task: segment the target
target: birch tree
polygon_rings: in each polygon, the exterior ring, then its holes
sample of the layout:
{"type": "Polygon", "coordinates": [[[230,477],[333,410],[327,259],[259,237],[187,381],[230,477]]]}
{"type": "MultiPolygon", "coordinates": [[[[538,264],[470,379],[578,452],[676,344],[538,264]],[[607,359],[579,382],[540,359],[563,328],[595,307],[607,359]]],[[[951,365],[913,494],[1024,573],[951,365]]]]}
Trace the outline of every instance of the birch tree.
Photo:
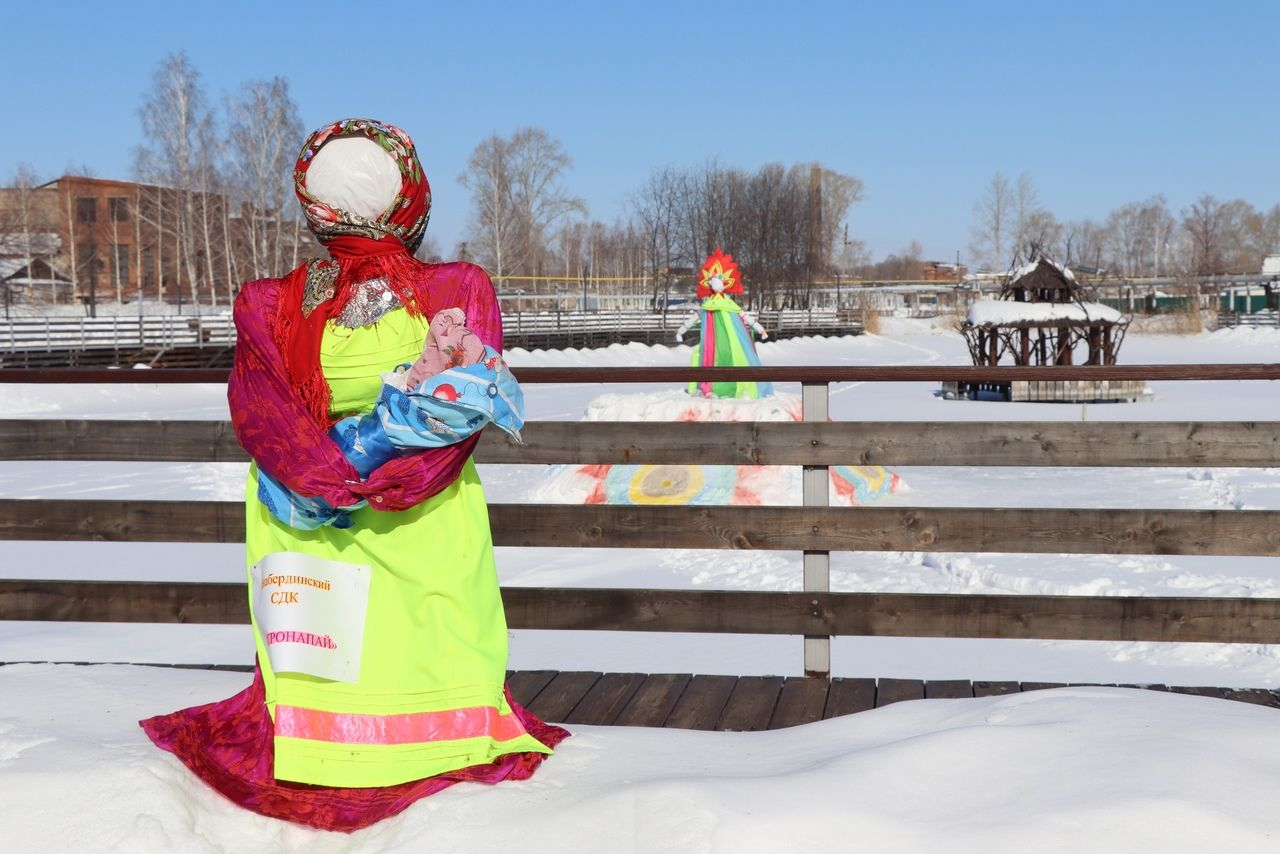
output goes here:
{"type": "Polygon", "coordinates": [[[254,278],[279,274],[283,268],[287,223],[286,209],[293,209],[292,167],[305,132],[296,104],[290,96],[288,82],[283,78],[252,81],[243,85],[237,97],[227,99],[227,147],[233,197],[242,205],[243,235],[247,250],[247,268],[244,272],[254,278]]]}
{"type": "Polygon", "coordinates": [[[974,263],[994,272],[1002,271],[1007,268],[1006,251],[1010,241],[1013,222],[1014,190],[1002,172],[997,171],[987,185],[982,196],[974,205],[974,223],[972,229],[971,255],[974,263]]]}
{"type": "Polygon", "coordinates": [[[478,144],[470,156],[467,169],[457,179],[471,194],[474,207],[473,232],[470,244],[490,268],[497,280],[516,272],[537,272],[555,225],[570,213],[586,213],[582,200],[569,195],[560,181],[572,162],[559,142],[539,128],[526,127],[518,130],[508,139],[495,134],[478,144]]]}
{"type": "Polygon", "coordinates": [[[197,198],[214,190],[216,163],[214,123],[198,73],[184,52],[167,55],[153,74],[151,87],[138,110],[146,142],[137,150],[136,171],[142,180],[177,190],[173,205],[155,206],[159,210],[167,210],[168,216],[152,225],[159,231],[171,235],[175,269],[186,278],[193,303],[199,304],[199,282],[213,276],[212,239],[209,229],[209,198],[197,198]]]}
{"type": "MultiPolygon", "coordinates": [[[[36,253],[36,236],[40,223],[40,213],[37,209],[36,187],[39,183],[38,176],[29,164],[21,163],[16,167],[6,188],[4,209],[0,211],[0,231],[6,244],[6,252],[12,252],[16,249],[26,267],[28,279],[32,279],[32,267],[36,253]]],[[[9,317],[12,296],[7,281],[4,285],[3,302],[5,317],[9,317]]]]}

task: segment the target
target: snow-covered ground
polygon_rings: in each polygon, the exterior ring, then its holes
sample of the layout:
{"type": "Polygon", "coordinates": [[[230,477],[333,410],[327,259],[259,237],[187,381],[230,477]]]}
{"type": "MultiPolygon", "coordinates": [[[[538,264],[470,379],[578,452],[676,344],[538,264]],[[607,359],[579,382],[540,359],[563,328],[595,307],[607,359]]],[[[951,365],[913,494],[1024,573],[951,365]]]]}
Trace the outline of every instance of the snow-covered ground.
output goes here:
{"type": "Polygon", "coordinates": [[[786,730],[758,733],[712,733],[634,728],[579,727],[530,781],[490,787],[464,783],[419,803],[400,815],[351,836],[315,831],[254,815],[231,804],[146,740],[134,720],[162,709],[220,699],[242,688],[242,675],[122,666],[15,665],[0,668],[0,830],[5,851],[22,852],[419,852],[760,852],[1129,852],[1275,852],[1280,844],[1280,712],[1226,700],[1127,689],[1069,688],[971,700],[921,700],[786,730]]]}
{"type": "MultiPolygon", "coordinates": [[[[104,850],[496,850],[517,844],[534,851],[1021,850],[1280,850],[1280,821],[1267,807],[1280,792],[1280,717],[1272,710],[1202,698],[1102,689],[1076,689],[979,700],[915,702],[784,732],[739,735],[582,729],[530,783],[488,789],[458,786],[357,837],[328,837],[250,816],[221,802],[145,741],[134,719],[229,695],[243,685],[244,675],[120,667],[75,668],[46,665],[0,668],[0,823],[27,850],[104,850]]],[[[1092,682],[1152,682],[1249,687],[1280,686],[1280,648],[1244,645],[842,638],[833,645],[836,675],[1092,682]]],[[[1280,561],[1259,558],[879,553],[837,553],[832,558],[834,590],[1246,596],[1280,596],[1280,561]]],[[[913,467],[898,470],[911,489],[885,499],[893,505],[1135,507],[1280,509],[1280,469],[1049,469],[913,467]]],[[[922,383],[848,383],[832,387],[831,416],[843,420],[1280,420],[1280,402],[1271,383],[1154,383],[1154,399],[1136,404],[1090,405],[945,401],[922,383]]],[[[786,552],[643,550],[499,549],[503,584],[800,589],[800,555],[786,552]]],[[[797,675],[802,665],[799,638],[523,631],[513,633],[511,665],[520,668],[797,675]]],[[[253,654],[247,627],[9,623],[0,623],[0,660],[248,662],[253,654]]],[[[244,574],[238,545],[0,543],[0,574],[16,578],[240,580],[244,574]]],[[[0,497],[239,498],[245,466],[228,464],[0,463],[0,497]]],[[[0,386],[0,407],[13,418],[226,418],[221,386],[0,386]]],[[[940,322],[889,320],[882,335],[769,342],[759,348],[765,364],[968,364],[963,340],[940,322]]],[[[1237,329],[1190,336],[1128,335],[1121,355],[1125,363],[1278,362],[1280,331],[1237,329]]],[[[688,348],[618,344],[598,351],[509,352],[514,366],[683,365],[688,348]]],[[[535,385],[526,389],[530,418],[576,420],[603,394],[657,393],[666,386],[535,385]]],[[[492,500],[519,501],[536,489],[545,473],[522,466],[484,466],[481,473],[492,500]]]]}

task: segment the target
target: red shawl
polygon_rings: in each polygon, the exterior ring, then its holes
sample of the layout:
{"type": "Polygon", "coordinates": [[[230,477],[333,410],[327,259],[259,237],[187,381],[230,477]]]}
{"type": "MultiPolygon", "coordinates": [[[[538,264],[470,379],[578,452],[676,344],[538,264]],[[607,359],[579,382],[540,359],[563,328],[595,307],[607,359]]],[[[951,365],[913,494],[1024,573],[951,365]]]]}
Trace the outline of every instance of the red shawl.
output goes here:
{"type": "MultiPolygon", "coordinates": [[[[322,312],[316,310],[306,322],[291,307],[299,301],[297,270],[284,279],[265,279],[245,284],[236,301],[234,315],[238,341],[227,394],[237,439],[259,466],[299,495],[322,498],[334,507],[349,506],[364,498],[378,510],[404,510],[441,491],[456,479],[478,440],[478,435],[445,448],[429,449],[388,461],[363,481],[327,433],[328,421],[307,406],[286,363],[295,342],[312,338],[322,312]]],[[[458,307],[466,313],[468,326],[485,343],[500,351],[502,344],[501,316],[489,277],[480,267],[463,262],[430,265],[414,261],[402,253],[393,262],[401,267],[402,281],[428,319],[443,308],[458,307]]],[[[317,371],[319,338],[315,337],[315,355],[317,371]]]]}

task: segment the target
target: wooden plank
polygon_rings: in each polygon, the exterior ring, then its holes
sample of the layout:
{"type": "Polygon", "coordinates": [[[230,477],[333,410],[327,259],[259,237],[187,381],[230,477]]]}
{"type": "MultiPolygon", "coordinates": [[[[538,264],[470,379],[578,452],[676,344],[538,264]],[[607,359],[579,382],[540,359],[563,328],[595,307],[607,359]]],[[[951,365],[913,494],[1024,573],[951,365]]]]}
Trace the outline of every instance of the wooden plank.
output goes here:
{"type": "Polygon", "coordinates": [[[1224,695],[1225,699],[1247,702],[1274,708],[1280,708],[1280,699],[1274,690],[1256,689],[1224,689],[1224,695]]]}
{"type": "Polygon", "coordinates": [[[593,685],[600,679],[602,674],[595,672],[561,672],[556,674],[543,690],[531,701],[527,708],[534,714],[548,722],[563,723],[582,700],[593,685]]]}
{"type": "Polygon", "coordinates": [[[1019,693],[1021,689],[1020,683],[1013,681],[973,681],[972,688],[974,697],[981,697],[1002,695],[1019,693]]]}
{"type": "MultiPolygon", "coordinates": [[[[477,462],[500,463],[803,465],[1058,466],[1124,467],[1197,466],[1269,467],[1280,457],[1280,422],[803,422],[744,422],[710,425],[694,422],[666,423],[661,430],[637,430],[634,422],[531,422],[522,430],[523,446],[500,431],[486,431],[476,453],[477,462]]],[[[44,456],[56,458],[57,444],[43,445],[44,456]]]]}
{"type": "Polygon", "coordinates": [[[103,420],[0,419],[0,460],[56,460],[246,462],[249,458],[240,446],[228,421],[103,420]]]}
{"type": "MultiPolygon", "coordinates": [[[[502,592],[511,628],[917,637],[969,637],[1241,643],[1280,643],[1280,598],[1227,599],[1215,598],[1023,596],[968,594],[885,594],[746,591],[563,588],[504,588],[502,592]]],[[[243,584],[0,580],[0,619],[66,621],[243,623],[248,617],[243,584]]]]}
{"type": "Polygon", "coordinates": [[[784,682],[773,715],[768,724],[768,729],[778,729],[810,723],[822,719],[831,682],[823,678],[789,677],[784,682]]]}
{"type": "Polygon", "coordinates": [[[565,719],[566,724],[612,725],[645,679],[644,674],[632,673],[606,673],[594,684],[574,709],[565,719]]]}
{"type": "Polygon", "coordinates": [[[1064,687],[1068,687],[1066,683],[1048,682],[1022,682],[1021,687],[1023,692],[1060,688],[1064,687]]]}
{"type": "Polygon", "coordinates": [[[1210,597],[1095,597],[970,594],[793,593],[753,591],[506,588],[504,595],[510,624],[515,628],[610,629],[702,632],[919,637],[983,637],[1043,639],[1280,643],[1280,600],[1264,598],[1231,599],[1210,597]]]}
{"type": "Polygon", "coordinates": [[[0,580],[0,619],[17,620],[229,624],[242,624],[250,621],[245,583],[89,582],[0,580]]]}
{"type": "Polygon", "coordinates": [[[617,726],[641,726],[660,727],[664,725],[692,677],[687,674],[654,674],[646,677],[614,722],[617,726]]]}
{"type": "Polygon", "coordinates": [[[0,499],[0,540],[159,542],[244,542],[244,503],[240,501],[100,501],[0,499]]]}
{"type": "Polygon", "coordinates": [[[966,680],[927,680],[924,685],[924,698],[929,699],[945,699],[968,698],[975,696],[972,683],[966,680]]]}
{"type": "Polygon", "coordinates": [[[556,675],[556,671],[550,670],[543,670],[539,671],[518,671],[510,673],[507,678],[507,686],[516,702],[527,708],[530,704],[552,679],[556,675]]]}
{"type": "Polygon", "coordinates": [[[509,505],[490,505],[495,544],[511,546],[658,548],[736,548],[789,550],[1124,554],[1247,555],[1280,556],[1280,511],[1015,508],[791,507],[509,505]]]}
{"type": "MultiPolygon", "coordinates": [[[[1255,363],[1245,364],[1004,367],[944,366],[806,366],[724,367],[542,368],[514,366],[510,367],[520,383],[686,383],[690,381],[851,382],[1007,382],[1025,380],[1059,381],[1073,380],[1280,380],[1280,364],[1255,363]]],[[[230,371],[225,369],[189,370],[163,369],[145,371],[145,378],[134,371],[50,368],[42,369],[0,369],[0,383],[94,383],[225,383],[230,371]]]]}
{"type": "Polygon", "coordinates": [[[891,678],[882,678],[877,681],[876,708],[880,708],[898,702],[920,699],[924,699],[924,683],[918,680],[891,678]]]}
{"type": "Polygon", "coordinates": [[[32,369],[0,369],[0,383],[61,384],[83,385],[88,384],[190,384],[197,383],[226,384],[230,371],[226,369],[156,369],[144,371],[101,369],[53,368],[36,368],[32,369]]]}
{"type": "Polygon", "coordinates": [[[722,731],[758,731],[768,729],[785,680],[781,677],[741,676],[737,681],[715,728],[722,731]]]}
{"type": "MultiPolygon", "coordinates": [[[[799,507],[532,505],[494,503],[488,507],[495,545],[527,547],[677,548],[1029,553],[1239,555],[1280,556],[1280,511],[1005,508],[799,507]]],[[[236,501],[114,501],[0,499],[0,540],[96,540],[166,542],[244,542],[243,503],[236,501]]]]}
{"type": "Polygon", "coordinates": [[[664,727],[700,730],[714,730],[724,707],[737,681],[734,676],[710,676],[700,675],[692,677],[664,723],[664,727]]]}
{"type": "Polygon", "coordinates": [[[1223,688],[1208,686],[1169,686],[1169,692],[1216,698],[1219,699],[1226,699],[1226,692],[1223,688]]]}

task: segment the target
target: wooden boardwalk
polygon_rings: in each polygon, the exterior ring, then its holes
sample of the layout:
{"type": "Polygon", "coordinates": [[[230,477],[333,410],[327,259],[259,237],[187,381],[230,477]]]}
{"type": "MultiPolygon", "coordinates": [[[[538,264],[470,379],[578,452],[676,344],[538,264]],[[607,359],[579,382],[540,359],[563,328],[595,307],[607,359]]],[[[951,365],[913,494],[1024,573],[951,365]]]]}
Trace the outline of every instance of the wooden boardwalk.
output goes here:
{"type": "MultiPolygon", "coordinates": [[[[538,670],[507,672],[507,683],[516,701],[546,721],[570,725],[635,726],[716,731],[755,731],[779,729],[874,709],[907,700],[973,698],[1065,687],[1120,687],[1182,693],[1250,703],[1280,709],[1280,689],[1167,686],[1159,684],[1078,683],[852,678],[817,679],[798,677],[620,673],[538,670]]],[[[198,665],[141,663],[136,666],[252,673],[248,665],[198,665]]],[[[93,667],[93,662],[0,662],[0,665],[59,663],[93,667]]]]}
{"type": "MultiPolygon", "coordinates": [[[[537,671],[510,672],[508,683],[516,700],[547,721],[569,724],[640,726],[725,731],[754,731],[782,728],[879,708],[905,700],[981,697],[1068,686],[1061,683],[946,680],[930,681],[887,678],[836,678],[829,681],[799,677],[773,677],[537,671]]],[[[1254,703],[1280,709],[1280,691],[1267,689],[1234,689],[1211,687],[1170,687],[1162,685],[1127,685],[1119,686],[1193,694],[1254,703]]]]}

